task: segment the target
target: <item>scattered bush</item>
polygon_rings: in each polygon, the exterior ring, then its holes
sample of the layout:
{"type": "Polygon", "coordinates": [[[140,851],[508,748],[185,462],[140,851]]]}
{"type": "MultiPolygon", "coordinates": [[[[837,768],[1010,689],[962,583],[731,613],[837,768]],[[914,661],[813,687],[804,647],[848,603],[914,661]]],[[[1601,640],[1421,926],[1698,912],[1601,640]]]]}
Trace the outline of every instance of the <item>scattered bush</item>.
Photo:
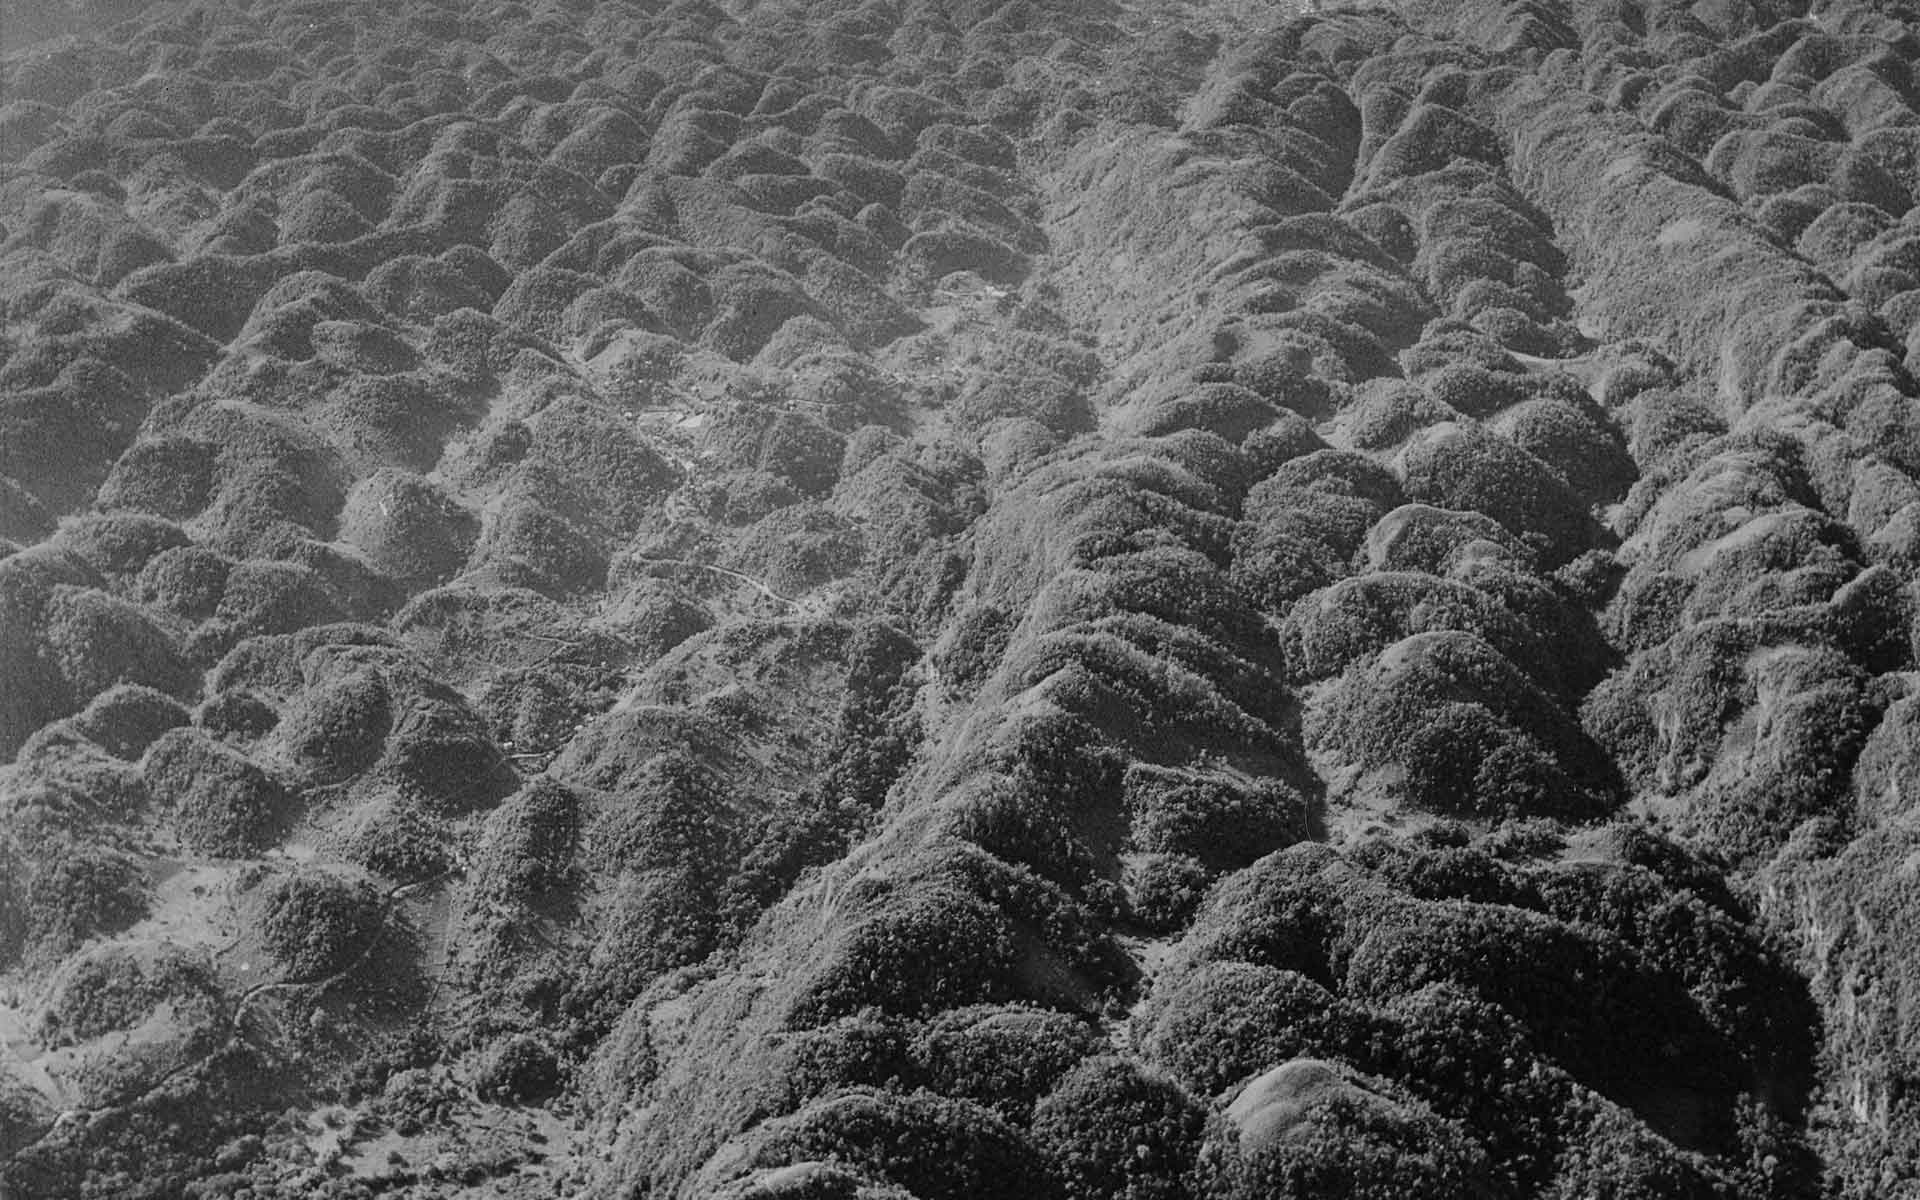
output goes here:
{"type": "Polygon", "coordinates": [[[317,360],[339,371],[380,375],[396,374],[416,369],[421,365],[420,357],[407,342],[385,326],[368,320],[325,320],[314,324],[310,336],[317,360]]]}
{"type": "Polygon", "coordinates": [[[196,724],[217,738],[250,741],[271,732],[281,717],[272,703],[255,693],[241,689],[220,692],[208,698],[196,711],[194,718],[196,724]]]}
{"type": "Polygon", "coordinates": [[[777,510],[756,522],[737,542],[731,566],[764,582],[780,595],[793,597],[843,577],[858,569],[865,556],[865,542],[860,527],[823,505],[799,502],[777,510]]]}
{"type": "Polygon", "coordinates": [[[490,736],[484,724],[455,694],[417,696],[395,720],[379,765],[381,772],[432,813],[455,817],[490,805],[515,789],[516,774],[490,736]]]}
{"type": "Polygon", "coordinates": [[[63,527],[58,538],[60,544],[104,575],[125,575],[138,572],[157,555],[186,546],[189,540],[185,532],[170,521],[148,514],[91,514],[63,527]]]}
{"type": "Polygon", "coordinates": [[[1170,1081],[1154,1077],[1126,1059],[1103,1055],[1079,1065],[1036,1107],[1031,1128],[1035,1145],[1054,1162],[1068,1200],[1183,1200],[1191,1194],[1187,1182],[1203,1139],[1207,1112],[1203,1105],[1170,1081]]]}
{"type": "Polygon", "coordinates": [[[1423,574],[1378,572],[1335,583],[1294,606],[1282,633],[1291,669],[1306,679],[1327,678],[1413,634],[1448,629],[1467,631],[1484,639],[1512,661],[1545,666],[1546,640],[1522,619],[1473,586],[1423,574]]]}
{"type": "Polygon", "coordinates": [[[981,1105],[1018,1124],[1027,1124],[1035,1107],[1079,1063],[1095,1053],[1103,1044],[1094,1026],[1082,1016],[1036,1008],[985,1006],[962,1008],[943,1013],[929,1021],[910,1048],[931,1090],[981,1105]]]}
{"type": "Polygon", "coordinates": [[[529,1034],[513,1034],[500,1039],[488,1049],[475,1071],[474,1080],[475,1091],[482,1099],[500,1103],[538,1103],[557,1091],[561,1082],[560,1065],[553,1051],[541,1039],[529,1034]]]}
{"type": "Polygon", "coordinates": [[[565,886],[572,880],[575,851],[582,833],[579,799],[570,789],[541,778],[496,808],[488,817],[475,853],[474,875],[479,886],[489,893],[509,898],[533,897],[565,886]]]}
{"type": "Polygon", "coordinates": [[[1305,805],[1296,792],[1276,780],[1261,780],[1247,787],[1230,780],[1136,763],[1128,769],[1125,783],[1126,803],[1132,817],[1131,841],[1142,851],[1195,858],[1214,871],[1238,868],[1304,835],[1305,805]]]}
{"type": "Polygon", "coordinates": [[[369,798],[359,799],[343,821],[331,830],[330,845],[342,860],[401,884],[410,884],[436,878],[454,866],[454,857],[462,848],[451,822],[427,811],[396,789],[384,788],[369,798]]]}
{"type": "MultiPolygon", "coordinates": [[[[449,439],[478,415],[472,394],[459,386],[452,375],[434,369],[385,375],[353,374],[342,387],[329,395],[325,410],[325,428],[336,436],[346,452],[369,465],[394,466],[417,472],[431,471],[439,461],[449,439]]],[[[324,518],[333,518],[344,501],[344,489],[337,486],[337,493],[329,497],[324,518]]]]}
{"type": "MultiPolygon", "coordinates": [[[[1267,613],[1285,613],[1295,602],[1333,581],[1345,571],[1346,557],[1327,541],[1308,535],[1265,530],[1238,538],[1231,578],[1267,613]]],[[[1363,509],[1363,517],[1371,514],[1363,509]]]]}
{"type": "Polygon", "coordinates": [[[150,745],[168,730],[187,724],[189,719],[187,711],[177,700],[154,689],[134,684],[125,684],[111,688],[97,696],[74,720],[74,728],[117,758],[138,760],[150,745]]]}
{"type": "Polygon", "coordinates": [[[812,419],[801,414],[740,405],[722,414],[706,430],[706,443],[712,453],[729,467],[762,469],[790,484],[802,496],[818,496],[832,489],[838,478],[839,467],[845,450],[845,439],[812,419]]]}
{"type": "Polygon", "coordinates": [[[1597,504],[1620,498],[1638,474],[1618,434],[1607,427],[1595,413],[1554,398],[1527,402],[1505,413],[1494,426],[1515,444],[1561,474],[1584,499],[1597,504]]]}
{"type": "Polygon", "coordinates": [[[1325,1062],[1305,1059],[1279,1065],[1246,1086],[1228,1108],[1228,1120],[1238,1131],[1237,1151],[1220,1171],[1215,1193],[1236,1200],[1264,1197],[1365,1200],[1377,1197],[1467,1197],[1484,1200],[1494,1195],[1494,1165],[1466,1130],[1384,1080],[1359,1076],[1325,1062]]]}
{"type": "Polygon", "coordinates": [[[251,761],[194,730],[176,729],[161,736],[147,752],[143,765],[147,788],[157,803],[172,810],[173,825],[184,846],[197,853],[226,857],[254,856],[278,840],[291,818],[294,802],[288,791],[251,761]]]}
{"type": "Polygon", "coordinates": [[[524,496],[512,496],[492,515],[475,550],[473,568],[488,567],[500,573],[502,583],[559,597],[603,586],[609,559],[601,541],[591,530],[553,508],[524,496]]]}
{"type": "Polygon", "coordinates": [[[970,695],[982,685],[998,665],[1009,644],[1017,618],[1003,607],[992,604],[976,604],[963,611],[955,622],[951,636],[937,658],[941,675],[956,695],[970,695]]]}
{"type": "Polygon", "coordinates": [[[476,539],[479,522],[441,489],[416,476],[388,468],[366,477],[348,494],[339,532],[340,539],[359,546],[376,568],[412,584],[443,582],[464,563],[476,539]]]}
{"type": "Polygon", "coordinates": [[[1386,512],[1403,501],[1398,484],[1386,470],[1366,457],[1350,451],[1320,450],[1289,460],[1249,492],[1243,506],[1243,524],[1234,536],[1235,554],[1230,577],[1269,612],[1284,612],[1296,600],[1344,574],[1370,527],[1386,512]]]}
{"type": "Polygon", "coordinates": [[[1291,488],[1336,497],[1349,497],[1368,502],[1383,511],[1403,501],[1400,485],[1391,472],[1363,454],[1328,448],[1297,457],[1283,464],[1247,497],[1247,509],[1250,520],[1265,506],[1261,503],[1267,495],[1286,496],[1291,488]]]}
{"type": "Polygon", "coordinates": [[[947,409],[953,418],[964,429],[978,432],[1004,420],[1031,420],[1057,435],[1070,435],[1090,428],[1094,420],[1084,388],[1054,373],[1041,370],[1023,371],[997,370],[983,372],[967,381],[947,409]]]}
{"type": "Polygon", "coordinates": [[[853,921],[813,969],[808,984],[790,1011],[790,1023],[803,1029],[871,1005],[889,1012],[913,1014],[993,999],[1006,988],[1006,974],[1014,964],[1014,947],[1004,914],[948,883],[901,883],[890,903],[853,921]]]}
{"type": "Polygon", "coordinates": [[[1437,575],[1450,575],[1465,562],[1491,554],[1523,568],[1531,563],[1533,553],[1494,519],[1484,514],[1443,509],[1421,504],[1407,504],[1391,510],[1368,531],[1364,547],[1365,563],[1376,572],[1421,572],[1437,575]]]}
{"type": "Polygon", "coordinates": [[[1703,1200],[1724,1194],[1725,1182],[1712,1176],[1699,1158],[1688,1156],[1617,1105],[1589,1105],[1589,1124],[1563,1154],[1554,1185],[1565,1195],[1602,1193],[1625,1200],[1703,1200]]]}
{"type": "Polygon", "coordinates": [[[79,706],[55,665],[47,660],[39,634],[55,589],[98,581],[98,577],[72,556],[38,548],[0,558],[0,676],[8,680],[8,687],[0,690],[0,752],[11,754],[39,727],[79,706]]]}
{"type": "Polygon", "coordinates": [[[179,1020],[214,1021],[218,987],[212,970],[203,955],[166,943],[151,948],[123,945],[103,947],[69,964],[57,977],[56,990],[43,1010],[40,1022],[44,1043],[55,1048],[92,1040],[110,1032],[135,1029],[161,1005],[168,1005],[179,1020]]]}
{"type": "MultiPolygon", "coordinates": [[[[347,198],[329,188],[314,187],[282,212],[278,222],[280,237],[289,243],[346,243],[370,233],[373,228],[347,198]]],[[[406,316],[399,307],[390,310],[406,316]]]]}
{"type": "Polygon", "coordinates": [[[221,591],[221,597],[213,615],[230,644],[247,636],[289,633],[339,620],[343,615],[317,571],[293,562],[252,560],[235,564],[228,572],[221,591]]]}
{"type": "Polygon", "coordinates": [[[1563,805],[1581,806],[1571,795],[1573,784],[1534,739],[1505,725],[1481,706],[1470,704],[1444,705],[1412,735],[1399,754],[1407,801],[1422,811],[1466,815],[1510,817],[1524,814],[1553,813],[1563,805]]]}
{"type": "Polygon", "coordinates": [[[1483,512],[1534,546],[1545,566],[1558,566],[1591,546],[1595,536],[1594,522],[1560,474],[1509,441],[1476,426],[1440,426],[1408,447],[1403,458],[1408,496],[1440,507],[1483,512]]]}
{"type": "Polygon", "coordinates": [[[1577,1078],[1624,1104],[1640,1101],[1679,1080],[1724,1102],[1731,1101],[1739,1068],[1731,1045],[1715,1034],[1678,979],[1653,970],[1618,939],[1585,925],[1567,925],[1536,913],[1503,906],[1444,900],[1398,909],[1361,936],[1347,966],[1344,992],[1357,999],[1404,995],[1430,983],[1447,982],[1475,992],[1500,1007],[1535,1034],[1539,1047],[1577,1078]],[[1568,1007],[1577,1003],[1586,1020],[1568,1021],[1568,1007]]]}
{"type": "Polygon", "coordinates": [[[380,757],[394,718],[394,703],[389,689],[378,669],[370,666],[315,680],[302,689],[279,724],[282,742],[296,765],[324,783],[342,780],[368,769],[380,757]]]}
{"type": "MultiPolygon", "coordinates": [[[[45,726],[26,741],[17,755],[16,805],[62,831],[75,831],[99,824],[123,825],[138,822],[147,806],[147,794],[137,766],[115,756],[84,736],[76,720],[68,719],[45,726]]],[[[23,840],[29,845],[54,831],[51,827],[32,832],[32,820],[22,815],[23,840]]]]}
{"type": "Polygon", "coordinates": [[[368,276],[362,288],[370,302],[398,319],[424,325],[463,309],[483,311],[492,308],[498,296],[490,293],[468,273],[444,258],[429,258],[419,255],[404,255],[377,266],[368,276]]]}
{"type": "Polygon", "coordinates": [[[924,1092],[901,1095],[869,1089],[857,1089],[812,1104],[793,1115],[768,1122],[757,1133],[750,1163],[761,1167],[835,1160],[874,1173],[927,1200],[970,1200],[999,1194],[1009,1179],[1020,1179],[1022,1191],[1038,1200],[1055,1200],[1059,1188],[1043,1160],[1020,1132],[978,1106],[924,1092]]]}
{"type": "Polygon", "coordinates": [[[1374,155],[1369,165],[1368,183],[1373,186],[1452,166],[1463,160],[1475,160],[1498,168],[1504,160],[1502,139],[1491,130],[1443,104],[1421,103],[1412,108],[1398,129],[1374,155]]]}
{"type": "Polygon", "coordinates": [[[258,259],[215,254],[197,257],[184,262],[155,264],[129,274],[116,289],[117,296],[151,307],[224,344],[237,334],[272,281],[261,269],[265,264],[258,259]]]}
{"type": "Polygon", "coordinates": [[[1044,879],[1080,893],[1095,885],[1098,867],[1085,841],[1074,831],[1070,805],[1084,798],[1025,778],[1019,781],[996,780],[962,790],[949,804],[954,814],[950,832],[1007,862],[1029,869],[1044,879]]]}
{"type": "Polygon", "coordinates": [[[898,204],[906,182],[905,176],[894,166],[862,154],[830,152],[819,157],[813,169],[818,176],[851,192],[864,203],[877,203],[893,206],[898,204]]]}
{"type": "Polygon", "coordinates": [[[136,581],[136,593],[141,600],[174,615],[196,619],[210,617],[218,607],[233,563],[214,551],[202,547],[184,546],[162,551],[146,563],[136,581]]]}
{"type": "Polygon", "coordinates": [[[912,271],[930,284],[958,271],[971,271],[990,283],[1008,286],[1018,284],[1030,268],[1027,257],[990,232],[962,223],[938,230],[916,233],[902,246],[901,255],[912,271]]]}
{"type": "Polygon", "coordinates": [[[1340,422],[1347,441],[1362,451],[1384,451],[1398,446],[1419,430],[1453,417],[1455,413],[1444,408],[1416,388],[1394,387],[1387,390],[1359,397],[1341,413],[1340,422]]]}
{"type": "Polygon", "coordinates": [[[328,871],[307,870],[278,877],[264,887],[259,931],[268,952],[291,979],[318,980],[352,967],[363,957],[386,923],[386,907],[378,891],[364,879],[328,871]]]}
{"type": "Polygon", "coordinates": [[[637,296],[664,321],[671,331],[684,338],[693,338],[706,326],[713,316],[715,302],[713,292],[707,280],[695,265],[680,261],[660,251],[644,250],[628,261],[615,278],[617,285],[637,296]]]}
{"type": "Polygon", "coordinates": [[[1269,428],[1282,412],[1254,391],[1234,383],[1206,383],[1187,394],[1157,405],[1141,425],[1139,432],[1144,436],[1160,436],[1188,429],[1206,430],[1237,444],[1243,443],[1258,431],[1269,428]]]}
{"type": "Polygon", "coordinates": [[[804,316],[818,316],[818,307],[796,280],[784,273],[764,267],[729,266],[717,271],[708,281],[713,299],[714,314],[707,326],[704,338],[720,353],[738,362],[748,361],[761,351],[787,321],[804,316]]]}
{"type": "Polygon", "coordinates": [[[670,867],[623,870],[611,885],[604,888],[596,916],[595,940],[568,1002],[600,1021],[609,1021],[659,977],[675,969],[699,962],[715,948],[720,930],[713,887],[696,869],[670,867]]]}
{"type": "Polygon", "coordinates": [[[1470,362],[1447,364],[1421,376],[1420,384],[1436,402],[1462,415],[1478,419],[1489,417],[1525,401],[1529,392],[1524,377],[1511,372],[1492,369],[1470,362]]]}
{"type": "Polygon", "coordinates": [[[56,586],[47,603],[42,630],[46,654],[72,696],[85,701],[118,684],[131,683],[179,696],[192,686],[193,674],[165,632],[138,608],[99,590],[56,586]]]}
{"type": "Polygon", "coordinates": [[[547,407],[534,423],[529,457],[550,472],[558,493],[573,498],[579,512],[566,515],[629,532],[654,513],[658,498],[679,481],[680,472],[615,412],[581,397],[568,397],[547,407]]]}
{"type": "Polygon", "coordinates": [[[1124,881],[1127,898],[1127,911],[1131,919],[1153,932],[1165,934],[1175,933],[1185,928],[1199,908],[1215,875],[1203,862],[1185,855],[1144,854],[1128,860],[1124,881]]]}
{"type": "MultiPolygon", "coordinates": [[[[1448,821],[1428,828],[1415,841],[1427,843],[1417,847],[1383,839],[1366,843],[1347,856],[1396,888],[1421,900],[1459,900],[1540,908],[1539,896],[1530,883],[1503,865],[1490,851],[1465,845],[1468,831],[1462,826],[1448,821]]],[[[1538,818],[1501,823],[1506,832],[1494,846],[1512,854],[1523,847],[1521,832],[1532,821],[1544,832],[1554,827],[1550,820],[1538,818]]]]}
{"type": "Polygon", "coordinates": [[[60,959],[90,938],[114,934],[131,927],[149,914],[150,888],[146,874],[129,855],[95,846],[63,844],[54,847],[29,876],[24,895],[24,937],[29,951],[50,960],[60,959]]]}
{"type": "Polygon", "coordinates": [[[214,490],[216,447],[207,441],[186,436],[165,434],[136,441],[118,458],[99,492],[100,504],[151,512],[170,519],[183,520],[198,515],[207,505],[214,490]]]}
{"type": "Polygon", "coordinates": [[[1269,1065],[1305,1054],[1338,1052],[1348,1021],[1337,998],[1316,982],[1292,970],[1244,962],[1217,962],[1203,965],[1180,978],[1154,1000],[1150,1026],[1144,1031],[1143,1046],[1146,1055],[1199,1095],[1216,1096],[1269,1065]]]}
{"type": "Polygon", "coordinates": [[[1448,631],[1415,635],[1389,648],[1371,665],[1345,674],[1309,725],[1308,737],[1371,769],[1394,763],[1411,800],[1442,812],[1585,814],[1612,805],[1621,786],[1609,762],[1550,697],[1482,639],[1470,633],[1448,631]]]}

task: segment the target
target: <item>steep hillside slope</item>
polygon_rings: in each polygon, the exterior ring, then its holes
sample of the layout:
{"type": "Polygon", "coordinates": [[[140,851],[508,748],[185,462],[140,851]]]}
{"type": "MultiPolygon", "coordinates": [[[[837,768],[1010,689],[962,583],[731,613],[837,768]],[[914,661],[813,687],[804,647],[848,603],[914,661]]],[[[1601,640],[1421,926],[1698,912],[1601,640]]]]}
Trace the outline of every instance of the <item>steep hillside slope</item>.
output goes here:
{"type": "Polygon", "coordinates": [[[1416,0],[1406,3],[708,0],[160,0],[23,7],[0,24],[0,1196],[789,1198],[1880,1197],[1920,1192],[1920,911],[1914,898],[1920,751],[1920,6],[1905,0],[1416,0]]]}

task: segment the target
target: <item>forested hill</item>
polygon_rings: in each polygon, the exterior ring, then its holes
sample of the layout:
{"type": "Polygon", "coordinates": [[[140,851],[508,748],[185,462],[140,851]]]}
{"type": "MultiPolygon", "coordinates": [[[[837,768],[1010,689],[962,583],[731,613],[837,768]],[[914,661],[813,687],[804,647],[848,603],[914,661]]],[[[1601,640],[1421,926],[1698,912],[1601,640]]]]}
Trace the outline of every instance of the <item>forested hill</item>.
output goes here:
{"type": "Polygon", "coordinates": [[[7,0],[0,27],[0,1186],[5,1200],[535,1200],[1875,1200],[1920,1195],[1920,12],[1915,0],[1328,0],[7,0]]]}

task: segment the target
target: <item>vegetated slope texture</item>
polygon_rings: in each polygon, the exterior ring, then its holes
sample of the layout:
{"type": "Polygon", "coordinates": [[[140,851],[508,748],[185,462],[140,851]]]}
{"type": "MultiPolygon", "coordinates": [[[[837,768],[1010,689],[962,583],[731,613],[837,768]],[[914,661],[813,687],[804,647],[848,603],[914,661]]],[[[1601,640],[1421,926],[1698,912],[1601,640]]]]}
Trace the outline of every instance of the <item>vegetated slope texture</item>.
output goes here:
{"type": "Polygon", "coordinates": [[[1387,1198],[1860,1198],[1920,1194],[1920,673],[1920,7],[1909,0],[1448,0],[1316,7],[1225,0],[956,2],[41,0],[0,16],[0,1194],[39,1197],[1387,1198]]]}

